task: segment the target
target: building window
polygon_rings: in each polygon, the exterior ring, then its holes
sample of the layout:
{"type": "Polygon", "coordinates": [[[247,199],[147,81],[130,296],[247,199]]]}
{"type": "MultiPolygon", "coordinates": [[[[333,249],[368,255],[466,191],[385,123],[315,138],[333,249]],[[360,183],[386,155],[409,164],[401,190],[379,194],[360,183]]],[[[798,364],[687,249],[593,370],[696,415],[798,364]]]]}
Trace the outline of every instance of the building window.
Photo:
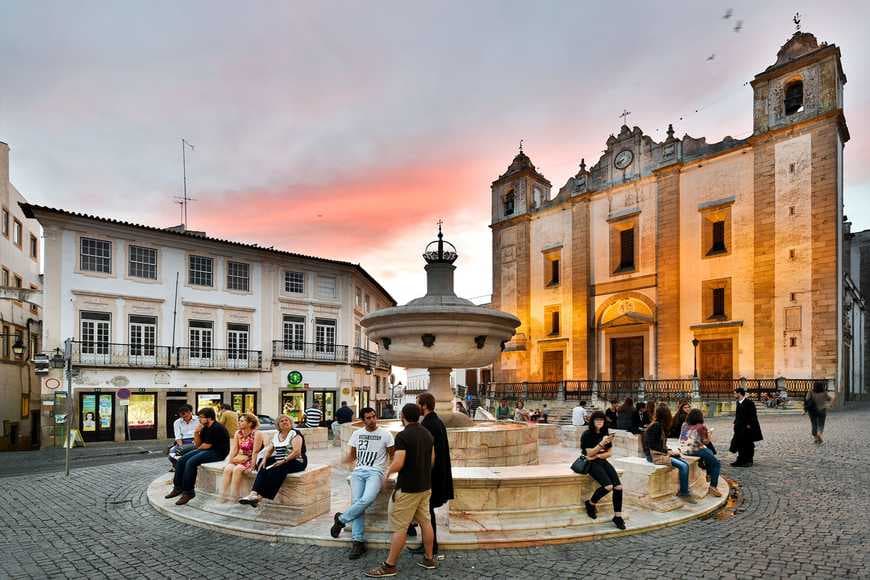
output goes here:
{"type": "Polygon", "coordinates": [[[10,342],[11,338],[10,327],[8,326],[3,326],[2,329],[3,336],[0,339],[2,339],[2,352],[0,352],[3,359],[9,359],[11,352],[10,342]]]}
{"type": "Polygon", "coordinates": [[[6,208],[2,208],[2,235],[7,238],[9,237],[10,219],[10,213],[6,208]]]}
{"type": "Polygon", "coordinates": [[[331,276],[318,276],[318,294],[320,297],[331,298],[336,298],[336,278],[331,276]]]}
{"type": "Polygon", "coordinates": [[[803,111],[803,101],[804,97],[803,92],[803,81],[797,80],[786,85],[785,90],[784,103],[785,115],[791,115],[803,111]]]}
{"type": "Polygon", "coordinates": [[[539,208],[542,206],[543,198],[543,193],[540,187],[534,187],[533,192],[534,207],[539,208]]]}
{"type": "Polygon", "coordinates": [[[354,305],[358,310],[362,310],[362,292],[361,288],[357,287],[355,287],[355,300],[354,305]]]}
{"type": "Polygon", "coordinates": [[[38,259],[38,241],[37,237],[31,234],[29,238],[30,242],[30,257],[33,259],[38,259]]]}
{"type": "Polygon", "coordinates": [[[82,271],[94,272],[108,274],[112,274],[112,242],[108,241],[82,237],[80,241],[80,267],[82,271]]]}
{"type": "Polygon", "coordinates": [[[725,279],[711,280],[702,282],[703,303],[703,312],[705,320],[714,321],[730,320],[731,315],[730,303],[731,297],[731,289],[730,278],[725,279]]]}
{"type": "Polygon", "coordinates": [[[619,243],[620,257],[618,271],[631,271],[635,269],[635,230],[633,228],[620,231],[619,238],[619,243]]]}
{"type": "Polygon", "coordinates": [[[13,217],[12,240],[13,244],[17,246],[20,250],[22,248],[23,240],[23,227],[21,222],[13,217]]]}
{"type": "Polygon", "coordinates": [[[227,358],[233,360],[244,360],[248,358],[249,336],[249,326],[242,324],[227,324],[227,358]]]}
{"type": "Polygon", "coordinates": [[[211,287],[213,286],[213,258],[209,257],[194,255],[189,255],[189,283],[193,285],[211,287]]]}
{"type": "Polygon", "coordinates": [[[108,355],[111,333],[111,314],[102,312],[92,312],[82,311],[80,317],[80,330],[81,352],[84,355],[108,355]]]}
{"type": "MultiPolygon", "coordinates": [[[[40,313],[39,312],[39,308],[40,307],[35,304],[31,304],[30,309],[31,313],[36,314],[40,313]]],[[[34,284],[31,284],[29,288],[35,292],[39,290],[38,286],[34,284]]],[[[35,352],[39,352],[37,351],[32,351],[35,352]]]]}
{"type": "Polygon", "coordinates": [[[329,319],[322,319],[318,318],[315,322],[315,347],[317,352],[324,353],[331,353],[335,351],[336,327],[336,321],[329,319]]]}
{"type": "Polygon", "coordinates": [[[304,317],[285,315],[283,318],[283,332],[282,336],[285,350],[303,350],[303,345],[305,341],[305,321],[304,317]]]}
{"type": "Polygon", "coordinates": [[[7,287],[9,286],[10,278],[10,271],[3,267],[1,272],[0,270],[0,286],[7,287]]]}
{"type": "Polygon", "coordinates": [[[506,216],[513,215],[515,210],[515,197],[514,190],[512,189],[504,196],[504,215],[506,216]]]}
{"type": "Polygon", "coordinates": [[[156,352],[156,340],[157,318],[152,316],[147,316],[131,315],[129,318],[129,332],[130,355],[135,356],[154,357],[156,352]]]}
{"type": "Polygon", "coordinates": [[[213,323],[209,321],[190,320],[188,324],[189,328],[189,355],[191,359],[210,359],[213,345],[213,323]]]}
{"type": "Polygon", "coordinates": [[[128,266],[129,276],[134,277],[157,280],[157,249],[132,245],[129,248],[129,259],[128,266]]]}
{"type": "Polygon", "coordinates": [[[366,294],[364,297],[363,310],[367,314],[370,310],[370,305],[371,303],[370,296],[366,294]]]}
{"type": "Polygon", "coordinates": [[[712,223],[712,243],[707,255],[710,255],[727,252],[725,242],[725,220],[720,220],[712,223]]]}
{"type": "Polygon", "coordinates": [[[713,292],[712,301],[712,318],[725,318],[725,288],[715,288],[711,291],[713,292]]]}
{"type": "Polygon", "coordinates": [[[797,345],[797,337],[790,337],[789,340],[789,346],[792,347],[796,347],[797,345]]]}
{"type": "Polygon", "coordinates": [[[230,261],[227,264],[227,289],[248,292],[250,287],[249,264],[230,261]]]}
{"type": "Polygon", "coordinates": [[[21,289],[23,286],[23,280],[21,276],[15,274],[14,279],[14,284],[15,288],[21,289]]]}
{"type": "Polygon", "coordinates": [[[555,310],[550,313],[550,336],[560,336],[560,314],[559,310],[555,310]]]}
{"type": "Polygon", "coordinates": [[[355,325],[354,334],[354,344],[357,348],[362,347],[362,333],[360,325],[355,325]]]}
{"type": "Polygon", "coordinates": [[[300,294],[304,293],[304,275],[302,272],[292,271],[284,271],[284,286],[285,292],[300,294]]]}

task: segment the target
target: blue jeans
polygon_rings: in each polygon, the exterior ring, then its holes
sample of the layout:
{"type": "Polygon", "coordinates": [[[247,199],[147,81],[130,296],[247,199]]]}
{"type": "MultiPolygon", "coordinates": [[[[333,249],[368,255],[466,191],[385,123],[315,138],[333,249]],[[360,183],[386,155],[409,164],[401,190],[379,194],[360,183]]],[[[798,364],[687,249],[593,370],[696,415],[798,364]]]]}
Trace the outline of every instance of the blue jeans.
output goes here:
{"type": "Polygon", "coordinates": [[[709,448],[705,447],[697,451],[690,453],[690,455],[702,458],[706,465],[707,471],[710,477],[710,485],[717,488],[721,469],[721,463],[714,453],[709,448]]]}
{"type": "Polygon", "coordinates": [[[684,496],[690,494],[688,481],[689,471],[689,465],[683,460],[679,458],[671,457],[671,465],[679,471],[679,494],[684,496]]]}
{"type": "Polygon", "coordinates": [[[361,467],[353,470],[351,474],[351,484],[352,504],[339,518],[342,523],[352,523],[352,540],[361,542],[365,540],[364,527],[364,512],[376,498],[381,489],[384,474],[379,470],[367,467],[361,467]]]}
{"type": "Polygon", "coordinates": [[[216,450],[210,449],[204,450],[195,450],[187,453],[177,460],[173,483],[175,489],[179,489],[188,494],[193,495],[195,487],[198,466],[205,463],[220,461],[224,459],[224,455],[219,454],[216,450]]]}

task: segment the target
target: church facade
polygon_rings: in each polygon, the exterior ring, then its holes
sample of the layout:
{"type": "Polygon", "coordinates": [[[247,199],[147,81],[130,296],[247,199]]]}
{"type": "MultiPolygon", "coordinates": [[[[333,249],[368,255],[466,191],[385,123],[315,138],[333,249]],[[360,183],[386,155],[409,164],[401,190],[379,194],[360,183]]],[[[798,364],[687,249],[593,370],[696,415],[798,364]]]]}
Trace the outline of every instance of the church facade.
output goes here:
{"type": "Polygon", "coordinates": [[[493,307],[515,314],[523,322],[492,370],[495,382],[689,378],[807,378],[830,379],[839,384],[864,369],[844,340],[844,306],[848,289],[844,283],[843,148],[849,137],[843,110],[843,88],[846,82],[837,45],[818,42],[812,34],[797,31],[779,50],[776,62],[753,78],[752,136],[709,143],[703,138],[677,137],[669,125],[666,139],[658,143],[637,127],[622,126],[618,134],[608,137],[604,154],[591,168],[585,165],[553,195],[552,186],[522,150],[492,186],[493,307]]]}

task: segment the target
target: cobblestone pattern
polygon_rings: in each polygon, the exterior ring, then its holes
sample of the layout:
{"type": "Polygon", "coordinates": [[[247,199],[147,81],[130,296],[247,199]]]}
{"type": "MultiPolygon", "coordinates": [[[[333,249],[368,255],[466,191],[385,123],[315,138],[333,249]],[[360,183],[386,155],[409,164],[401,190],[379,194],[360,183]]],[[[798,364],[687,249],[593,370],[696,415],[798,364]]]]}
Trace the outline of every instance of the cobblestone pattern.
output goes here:
{"type": "MultiPolygon", "coordinates": [[[[725,475],[738,479],[747,499],[740,514],[726,520],[707,519],[649,533],[600,541],[538,548],[448,552],[438,571],[422,571],[407,554],[399,562],[402,578],[690,578],[869,577],[870,551],[870,446],[870,407],[833,414],[828,419],[827,442],[820,448],[812,444],[807,417],[785,416],[768,419],[763,426],[767,439],[756,455],[756,466],[748,470],[725,469],[725,475]]],[[[237,578],[241,577],[356,578],[384,557],[384,550],[374,550],[357,562],[347,561],[345,549],[280,544],[237,538],[182,524],[157,514],[147,503],[144,492],[148,483],[167,468],[164,458],[77,469],[68,483],[61,473],[4,478],[0,513],[0,578],[237,578]]],[[[712,419],[722,458],[731,460],[727,452],[728,418],[712,419]]]]}

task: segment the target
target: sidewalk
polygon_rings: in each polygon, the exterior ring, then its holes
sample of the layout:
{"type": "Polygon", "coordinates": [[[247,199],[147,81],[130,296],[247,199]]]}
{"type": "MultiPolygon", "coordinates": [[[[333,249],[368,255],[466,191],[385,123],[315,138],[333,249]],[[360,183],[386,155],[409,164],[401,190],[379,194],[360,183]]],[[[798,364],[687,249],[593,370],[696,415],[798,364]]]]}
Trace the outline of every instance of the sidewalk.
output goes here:
{"type": "MultiPolygon", "coordinates": [[[[70,450],[70,458],[71,468],[99,465],[149,458],[165,454],[170,444],[170,439],[162,440],[87,443],[85,447],[76,447],[70,450]]],[[[49,448],[35,451],[8,452],[0,454],[0,478],[25,473],[39,473],[61,471],[65,466],[65,448],[49,448]]]]}

